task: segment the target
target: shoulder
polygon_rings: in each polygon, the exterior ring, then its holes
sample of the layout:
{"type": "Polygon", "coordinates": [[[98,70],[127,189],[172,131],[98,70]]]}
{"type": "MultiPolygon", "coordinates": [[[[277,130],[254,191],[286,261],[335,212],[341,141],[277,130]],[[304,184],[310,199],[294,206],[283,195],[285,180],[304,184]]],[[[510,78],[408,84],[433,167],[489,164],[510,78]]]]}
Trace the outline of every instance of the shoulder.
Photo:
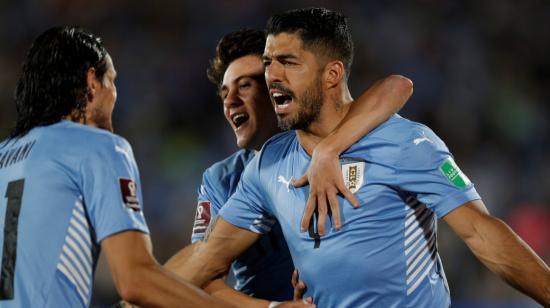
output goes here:
{"type": "Polygon", "coordinates": [[[126,139],[118,135],[105,130],[67,121],[64,121],[54,126],[47,132],[48,136],[48,143],[52,146],[60,145],[64,148],[61,152],[72,157],[79,157],[81,162],[82,166],[89,166],[92,168],[106,166],[114,164],[122,164],[128,166],[137,167],[135,161],[134,153],[130,144],[126,139]]]}
{"type": "Polygon", "coordinates": [[[409,120],[398,115],[394,115],[389,119],[374,130],[362,138],[347,151],[350,156],[359,156],[366,155],[368,160],[384,162],[393,165],[400,165],[402,166],[420,164],[423,162],[430,162],[441,153],[448,153],[448,149],[444,143],[430,128],[423,124],[409,120]]]}
{"type": "Polygon", "coordinates": [[[245,168],[255,155],[254,151],[244,149],[236,152],[230,156],[223,160],[215,163],[204,171],[200,194],[214,193],[215,192],[224,196],[230,195],[235,189],[245,168]]]}
{"type": "Polygon", "coordinates": [[[242,173],[245,167],[250,161],[254,156],[254,151],[250,150],[243,149],[236,152],[224,159],[215,163],[206,169],[204,173],[204,177],[211,179],[223,179],[242,173]]]}
{"type": "Polygon", "coordinates": [[[120,136],[103,129],[96,128],[68,121],[63,121],[44,128],[42,135],[46,135],[49,139],[59,139],[64,140],[67,145],[74,145],[87,150],[98,150],[105,147],[113,149],[115,145],[125,148],[130,148],[130,145],[126,139],[120,136]]]}

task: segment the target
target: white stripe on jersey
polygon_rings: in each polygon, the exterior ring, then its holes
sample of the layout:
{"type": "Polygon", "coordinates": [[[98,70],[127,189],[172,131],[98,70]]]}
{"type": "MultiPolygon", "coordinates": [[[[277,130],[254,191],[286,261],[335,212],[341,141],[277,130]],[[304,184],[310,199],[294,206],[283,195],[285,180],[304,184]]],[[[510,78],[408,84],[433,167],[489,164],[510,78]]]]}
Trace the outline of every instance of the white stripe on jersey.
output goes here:
{"type": "Polygon", "coordinates": [[[57,268],[75,287],[84,304],[88,306],[90,302],[93,274],[92,243],[89,223],[86,219],[81,197],[75,203],[65,239],[57,268]]]}
{"type": "Polygon", "coordinates": [[[62,263],[58,263],[57,268],[75,287],[84,305],[88,306],[87,296],[85,296],[83,292],[78,286],[76,282],[74,277],[70,274],[69,270],[65,268],[65,267],[62,263]]]}
{"type": "Polygon", "coordinates": [[[407,295],[413,293],[427,276],[437,261],[436,226],[436,219],[432,210],[431,210],[411,196],[406,199],[407,206],[406,207],[407,213],[405,219],[405,223],[404,240],[406,261],[407,291],[407,295]]]}

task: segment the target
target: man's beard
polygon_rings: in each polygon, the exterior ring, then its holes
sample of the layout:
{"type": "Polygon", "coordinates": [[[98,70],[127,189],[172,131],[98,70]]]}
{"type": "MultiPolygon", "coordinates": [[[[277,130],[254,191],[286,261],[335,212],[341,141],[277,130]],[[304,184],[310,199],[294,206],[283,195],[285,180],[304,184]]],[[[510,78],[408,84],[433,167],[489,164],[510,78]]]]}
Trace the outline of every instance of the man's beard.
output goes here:
{"type": "Polygon", "coordinates": [[[311,84],[304,92],[300,97],[296,97],[294,103],[298,104],[298,110],[296,116],[287,115],[283,116],[277,115],[278,123],[279,128],[285,131],[290,129],[299,130],[303,130],[309,127],[309,125],[318,119],[319,117],[324,98],[323,96],[321,78],[320,76],[313,80],[311,84]]]}

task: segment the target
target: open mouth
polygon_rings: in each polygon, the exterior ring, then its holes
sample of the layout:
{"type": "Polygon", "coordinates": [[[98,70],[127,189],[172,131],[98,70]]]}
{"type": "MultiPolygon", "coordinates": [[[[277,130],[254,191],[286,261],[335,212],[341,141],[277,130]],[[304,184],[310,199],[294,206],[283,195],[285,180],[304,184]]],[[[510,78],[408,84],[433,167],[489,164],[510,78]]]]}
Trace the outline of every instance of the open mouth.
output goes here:
{"type": "Polygon", "coordinates": [[[276,92],[272,94],[273,101],[279,106],[287,105],[292,102],[292,96],[290,95],[279,92],[276,92]]]}
{"type": "Polygon", "coordinates": [[[232,115],[231,119],[236,128],[238,128],[245,123],[249,119],[249,115],[244,113],[234,113],[236,114],[232,115]]]}

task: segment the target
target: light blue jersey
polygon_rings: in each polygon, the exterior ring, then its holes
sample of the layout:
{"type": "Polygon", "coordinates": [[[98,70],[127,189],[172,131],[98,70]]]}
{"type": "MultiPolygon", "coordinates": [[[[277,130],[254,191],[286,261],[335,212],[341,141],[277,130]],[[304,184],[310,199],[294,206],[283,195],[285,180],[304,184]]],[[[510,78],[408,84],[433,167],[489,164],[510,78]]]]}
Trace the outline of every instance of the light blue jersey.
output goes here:
{"type": "Polygon", "coordinates": [[[239,227],[262,233],[253,223],[257,218],[267,215],[274,215],[281,225],[293,259],[307,287],[306,296],[312,296],[318,307],[450,307],[450,297],[443,269],[438,255],[436,238],[437,220],[464,203],[480,198],[472,184],[456,165],[445,144],[427,127],[395,115],[362,139],[341,155],[342,170],[346,185],[360,199],[361,207],[356,209],[339,197],[343,225],[340,231],[330,230],[327,235],[319,238],[313,223],[304,234],[299,229],[310,187],[294,188],[288,182],[304,174],[311,159],[301,146],[294,131],[279,134],[268,141],[259,155],[252,160],[245,170],[237,189],[220,213],[225,220],[239,227]]]}
{"type": "MultiPolygon", "coordinates": [[[[292,300],[293,290],[290,282],[292,273],[294,268],[290,254],[282,233],[280,226],[272,216],[263,216],[253,224],[267,234],[263,236],[234,262],[231,267],[236,280],[235,289],[254,297],[277,301],[292,300]]],[[[192,237],[192,241],[202,240],[208,225],[216,219],[219,211],[236,189],[244,169],[254,156],[254,151],[248,150],[240,150],[226,159],[211,166],[204,172],[202,184],[199,193],[196,217],[192,237]]]]}
{"type": "Polygon", "coordinates": [[[2,257],[0,284],[0,307],[88,307],[90,303],[94,272],[100,249],[100,242],[108,236],[127,230],[137,230],[148,233],[148,229],[140,207],[142,198],[138,171],[130,145],[122,138],[106,131],[66,121],[62,121],[52,125],[34,128],[25,137],[0,142],[0,241],[3,245],[0,249],[2,257]]]}

